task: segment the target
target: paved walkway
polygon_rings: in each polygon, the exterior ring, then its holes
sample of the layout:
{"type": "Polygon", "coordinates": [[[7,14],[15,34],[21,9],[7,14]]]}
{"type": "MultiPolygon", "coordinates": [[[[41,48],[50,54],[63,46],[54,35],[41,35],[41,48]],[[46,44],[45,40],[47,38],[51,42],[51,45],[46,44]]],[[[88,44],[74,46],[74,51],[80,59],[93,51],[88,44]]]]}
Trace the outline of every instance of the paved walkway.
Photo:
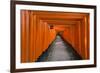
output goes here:
{"type": "Polygon", "coordinates": [[[39,58],[38,62],[45,61],[61,61],[74,60],[80,60],[81,58],[80,57],[69,45],[64,42],[62,38],[58,35],[55,40],[44,54],[39,58]]]}

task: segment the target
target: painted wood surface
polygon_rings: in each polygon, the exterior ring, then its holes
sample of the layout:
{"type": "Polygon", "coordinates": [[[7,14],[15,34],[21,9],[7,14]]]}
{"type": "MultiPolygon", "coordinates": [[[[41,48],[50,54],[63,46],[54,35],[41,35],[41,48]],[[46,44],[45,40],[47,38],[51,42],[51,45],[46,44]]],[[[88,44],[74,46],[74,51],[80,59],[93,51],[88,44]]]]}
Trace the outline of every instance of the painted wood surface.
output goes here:
{"type": "Polygon", "coordinates": [[[63,39],[68,43],[71,44],[74,49],[82,58],[83,59],[89,59],[89,47],[90,49],[89,44],[89,14],[85,13],[75,13],[67,12],[69,13],[62,12],[58,12],[42,11],[35,11],[25,10],[21,10],[21,61],[22,63],[27,62],[35,62],[39,57],[40,56],[47,50],[50,45],[54,40],[57,34],[60,34],[63,39]]]}

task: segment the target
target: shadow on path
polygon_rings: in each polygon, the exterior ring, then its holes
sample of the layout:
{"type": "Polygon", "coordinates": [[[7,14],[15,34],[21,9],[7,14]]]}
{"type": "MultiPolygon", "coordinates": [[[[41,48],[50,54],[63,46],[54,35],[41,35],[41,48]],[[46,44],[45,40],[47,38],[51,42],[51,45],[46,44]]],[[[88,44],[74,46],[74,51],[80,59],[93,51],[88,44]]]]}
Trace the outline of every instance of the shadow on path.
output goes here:
{"type": "Polygon", "coordinates": [[[41,55],[37,61],[37,62],[41,62],[52,61],[61,61],[74,60],[81,60],[82,59],[75,51],[74,49],[73,51],[73,48],[63,40],[60,36],[61,35],[57,35],[55,40],[54,40],[52,44],[50,44],[49,48],[41,55]]]}

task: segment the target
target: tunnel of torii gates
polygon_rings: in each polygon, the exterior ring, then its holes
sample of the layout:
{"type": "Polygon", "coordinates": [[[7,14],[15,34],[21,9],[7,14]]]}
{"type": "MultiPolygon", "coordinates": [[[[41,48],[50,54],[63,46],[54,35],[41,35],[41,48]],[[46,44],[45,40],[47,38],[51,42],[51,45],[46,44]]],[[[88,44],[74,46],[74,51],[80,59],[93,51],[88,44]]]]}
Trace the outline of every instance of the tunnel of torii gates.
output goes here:
{"type": "Polygon", "coordinates": [[[87,13],[70,12],[61,12],[45,11],[39,11],[25,10],[21,10],[21,63],[31,62],[35,62],[39,57],[40,55],[41,57],[42,53],[46,51],[48,47],[54,40],[57,34],[59,33],[62,38],[67,42],[72,45],[72,46],[77,53],[83,58],[81,59],[89,59],[89,35],[90,37],[89,32],[89,14],[87,13]]]}

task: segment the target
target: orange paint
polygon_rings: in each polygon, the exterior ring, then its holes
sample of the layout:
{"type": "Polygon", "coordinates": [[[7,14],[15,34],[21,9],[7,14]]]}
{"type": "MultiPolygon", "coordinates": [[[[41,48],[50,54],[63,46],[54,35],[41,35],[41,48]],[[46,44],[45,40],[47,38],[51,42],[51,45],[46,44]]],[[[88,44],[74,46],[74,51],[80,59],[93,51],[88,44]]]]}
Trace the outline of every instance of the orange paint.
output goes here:
{"type": "Polygon", "coordinates": [[[89,47],[90,49],[89,44],[89,15],[85,13],[73,13],[54,12],[38,11],[22,10],[21,13],[21,61],[22,63],[27,62],[35,62],[39,57],[40,55],[41,57],[42,53],[46,51],[49,46],[54,40],[57,34],[59,33],[65,41],[66,41],[72,45],[72,46],[80,56],[84,59],[89,59],[89,47]],[[51,27],[52,24],[52,29],[51,27]]]}

